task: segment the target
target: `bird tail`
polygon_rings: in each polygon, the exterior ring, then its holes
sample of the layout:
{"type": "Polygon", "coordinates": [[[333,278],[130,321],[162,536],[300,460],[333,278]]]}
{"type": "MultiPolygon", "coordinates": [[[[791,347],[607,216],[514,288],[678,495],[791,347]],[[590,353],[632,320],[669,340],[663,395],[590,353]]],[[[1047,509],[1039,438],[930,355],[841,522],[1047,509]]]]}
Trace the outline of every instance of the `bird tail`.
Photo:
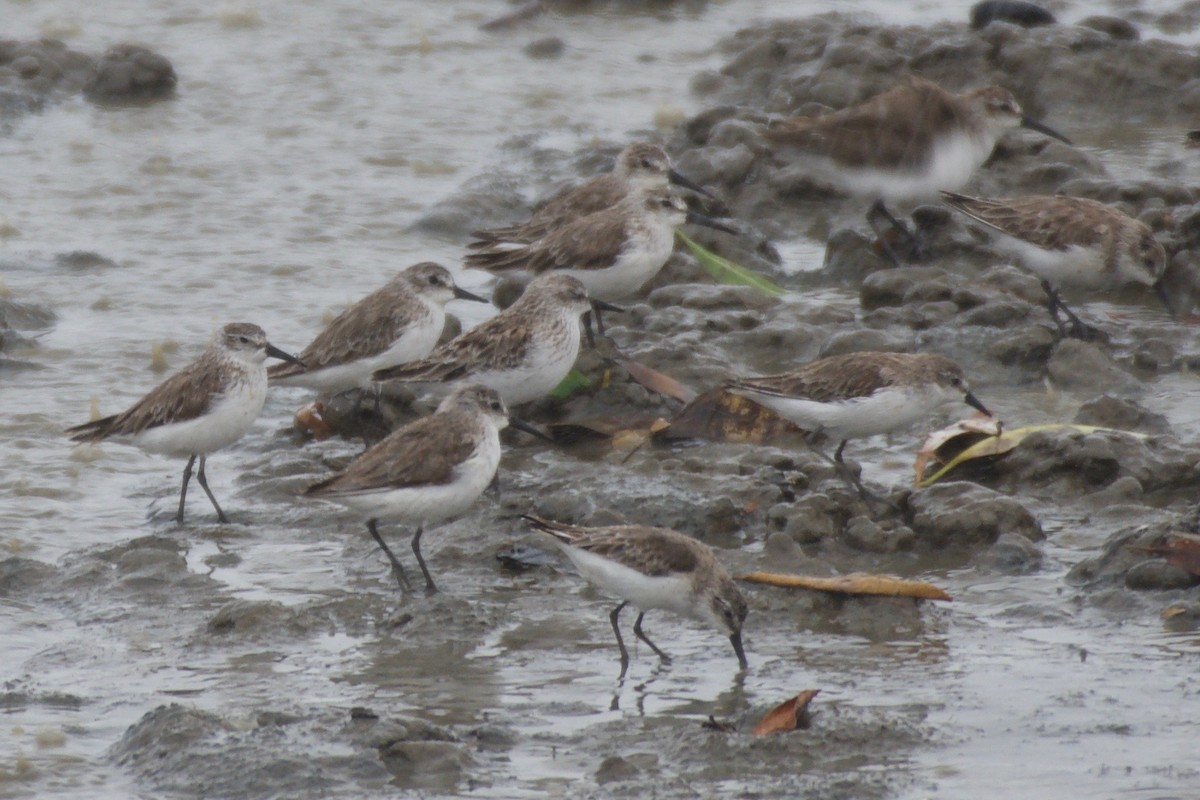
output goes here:
{"type": "Polygon", "coordinates": [[[73,442],[93,442],[102,440],[108,436],[112,425],[117,418],[117,414],[69,428],[65,431],[73,442]]]}
{"type": "Polygon", "coordinates": [[[525,514],[520,517],[528,522],[534,529],[548,534],[563,543],[570,544],[584,534],[584,528],[543,518],[529,514],[525,514]]]}

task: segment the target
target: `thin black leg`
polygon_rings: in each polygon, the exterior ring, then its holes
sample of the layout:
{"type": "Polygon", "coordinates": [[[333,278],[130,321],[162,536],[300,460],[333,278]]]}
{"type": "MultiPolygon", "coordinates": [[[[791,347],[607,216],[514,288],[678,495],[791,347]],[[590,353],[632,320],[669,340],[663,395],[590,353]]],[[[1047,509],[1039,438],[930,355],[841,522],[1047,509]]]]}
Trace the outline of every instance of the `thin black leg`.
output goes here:
{"type": "Polygon", "coordinates": [[[197,473],[197,479],[217,513],[219,522],[226,525],[229,521],[217,502],[207,483],[205,470],[206,464],[206,456],[202,455],[199,458],[199,465],[197,473]]]}
{"type": "Polygon", "coordinates": [[[910,243],[910,248],[915,248],[915,237],[905,224],[896,218],[887,208],[883,200],[878,198],[872,205],[868,211],[866,217],[868,222],[876,236],[885,255],[894,267],[902,267],[904,263],[889,242],[885,232],[880,229],[877,219],[881,218],[885,221],[902,237],[910,243]]]}
{"type": "Polygon", "coordinates": [[[583,324],[587,342],[589,349],[595,349],[596,345],[595,340],[595,335],[593,329],[593,316],[599,321],[599,311],[594,308],[583,315],[583,324]]]}
{"type": "Polygon", "coordinates": [[[1085,341],[1094,341],[1102,338],[1102,335],[1098,329],[1085,323],[1064,304],[1058,291],[1049,281],[1043,280],[1041,284],[1048,297],[1048,309],[1061,335],[1079,339],[1085,341]],[[1064,324],[1059,315],[1060,310],[1065,315],[1069,324],[1064,324]]]}
{"type": "Polygon", "coordinates": [[[368,529],[372,537],[388,558],[391,564],[393,572],[397,580],[402,592],[411,591],[411,586],[404,571],[403,566],[390,549],[378,532],[376,525],[377,519],[371,519],[367,521],[368,529]]]}
{"type": "Polygon", "coordinates": [[[621,635],[619,628],[619,614],[628,603],[628,601],[623,601],[610,613],[610,621],[620,650],[621,668],[619,679],[623,679],[627,671],[629,663],[629,656],[621,635]]]}
{"type": "Polygon", "coordinates": [[[426,582],[426,590],[428,594],[436,593],[438,589],[431,576],[428,570],[419,548],[420,541],[423,531],[423,527],[419,525],[411,541],[411,547],[417,560],[426,582]]]}
{"type": "Polygon", "coordinates": [[[637,618],[633,629],[637,637],[649,646],[656,655],[664,662],[670,663],[671,657],[655,645],[644,632],[642,628],[642,623],[644,616],[644,612],[640,612],[637,618]]]}
{"type": "Polygon", "coordinates": [[[188,485],[192,474],[193,466],[197,457],[196,455],[191,455],[184,470],[177,514],[174,521],[178,524],[183,524],[185,503],[188,485]]]}

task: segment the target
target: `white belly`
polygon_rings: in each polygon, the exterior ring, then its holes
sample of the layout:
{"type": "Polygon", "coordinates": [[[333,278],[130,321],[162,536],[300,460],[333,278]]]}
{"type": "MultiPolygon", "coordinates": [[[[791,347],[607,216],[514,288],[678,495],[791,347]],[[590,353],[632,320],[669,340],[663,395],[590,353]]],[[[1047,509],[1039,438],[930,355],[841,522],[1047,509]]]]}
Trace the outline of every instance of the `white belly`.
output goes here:
{"type": "Polygon", "coordinates": [[[587,581],[609,593],[628,601],[642,611],[657,609],[668,610],[684,616],[702,619],[695,612],[691,582],[688,578],[680,575],[662,576],[647,576],[633,569],[584,550],[559,542],[560,548],[568,557],[587,581]]]}
{"type": "Polygon", "coordinates": [[[580,322],[572,319],[567,321],[561,332],[565,334],[559,341],[546,341],[531,348],[524,362],[515,368],[504,370],[483,370],[470,374],[464,381],[485,385],[499,392],[507,405],[512,406],[542,398],[562,382],[577,361],[580,342],[580,322]]]}
{"type": "Polygon", "coordinates": [[[130,442],[147,452],[176,456],[205,455],[225,447],[241,438],[254,422],[264,405],[267,384],[264,368],[259,368],[232,386],[225,394],[214,398],[208,412],[197,419],[163,425],[146,430],[130,438],[130,442]]]}
{"type": "Polygon", "coordinates": [[[936,140],[932,157],[923,169],[896,170],[878,169],[857,169],[825,163],[817,170],[823,177],[851,194],[869,199],[882,198],[889,201],[918,200],[934,196],[940,190],[956,190],[962,188],[970,179],[974,172],[989,156],[995,144],[991,137],[957,134],[936,140]]]}
{"type": "Polygon", "coordinates": [[[645,231],[626,247],[612,266],[601,269],[564,269],[555,271],[577,278],[585,287],[592,298],[608,301],[617,301],[634,294],[658,274],[669,258],[674,248],[674,229],[645,231]]]}
{"type": "Polygon", "coordinates": [[[992,231],[997,246],[1014,256],[1031,272],[1056,286],[1073,288],[1094,289],[1115,288],[1124,277],[1109,272],[1104,268],[1103,252],[1099,246],[1091,247],[1073,246],[1061,251],[1053,251],[1005,234],[992,231]]]}
{"type": "Polygon", "coordinates": [[[439,306],[430,303],[430,316],[419,323],[411,326],[383,352],[360,359],[274,380],[275,385],[310,388],[325,393],[334,393],[357,388],[368,388],[371,384],[371,376],[374,371],[403,364],[423,358],[431,353],[440,338],[445,322],[445,311],[439,306]]]}
{"type": "Polygon", "coordinates": [[[501,451],[498,431],[492,428],[472,457],[458,465],[453,480],[446,484],[368,491],[329,496],[324,498],[342,504],[369,519],[377,518],[418,525],[431,524],[460,514],[467,510],[491,483],[497,470],[501,451]]]}
{"type": "Polygon", "coordinates": [[[905,428],[930,414],[935,408],[953,398],[935,390],[917,392],[898,389],[890,389],[877,392],[870,396],[829,403],[823,403],[810,400],[744,393],[751,399],[792,421],[806,430],[823,432],[836,439],[862,438],[905,428]]]}

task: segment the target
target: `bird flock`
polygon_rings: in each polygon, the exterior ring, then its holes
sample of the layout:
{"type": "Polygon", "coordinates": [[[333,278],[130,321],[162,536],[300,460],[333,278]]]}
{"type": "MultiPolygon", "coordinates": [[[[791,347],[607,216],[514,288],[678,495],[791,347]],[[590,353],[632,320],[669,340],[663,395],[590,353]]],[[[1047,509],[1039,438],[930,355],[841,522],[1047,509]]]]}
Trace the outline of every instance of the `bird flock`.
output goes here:
{"type": "MultiPolygon", "coordinates": [[[[227,323],[201,355],[124,412],[68,429],[74,442],[120,441],[157,454],[186,459],[175,520],[182,524],[192,469],[222,523],[229,521],[206,482],[206,456],[235,442],[248,430],[264,405],[268,386],[302,387],[327,395],[404,383],[442,398],[433,412],[392,432],[339,472],[303,490],[303,498],[337,503],[356,513],[386,556],[401,591],[413,591],[404,567],[378,526],[385,521],[413,526],[410,545],[429,593],[438,587],[419,546],[426,527],[464,513],[493,484],[501,458],[500,432],[510,425],[545,440],[543,433],[511,412],[553,390],[572,370],[593,317],[603,334],[602,312],[614,313],[658,274],[673,251],[677,227],[696,223],[737,236],[739,226],[692,210],[683,191],[713,199],[713,193],[676,172],[661,146],[638,142],[620,152],[613,169],[544,204],[529,220],[474,233],[463,261],[467,267],[531,277],[521,297],[512,306],[439,346],[450,300],[488,301],[457,286],[449,269],[429,261],[413,265],[336,317],[295,357],[271,345],[260,327],[247,323],[227,323]]],[[[1109,205],[1071,197],[978,198],[959,193],[1005,132],[1019,126],[1067,142],[1061,134],[1025,115],[1013,95],[997,85],[954,94],[922,78],[910,77],[859,105],[820,116],[762,120],[762,147],[778,159],[869,203],[868,219],[883,241],[884,254],[900,269],[924,244],[887,207],[933,196],[986,228],[1044,283],[1050,313],[1064,335],[1087,336],[1090,328],[1059,297],[1061,288],[1107,289],[1129,283],[1159,288],[1167,257],[1147,226],[1109,205]]],[[[962,366],[939,354],[861,352],[821,359],[769,377],[730,375],[725,389],[762,405],[806,429],[840,442],[832,457],[817,451],[866,497],[872,496],[842,461],[847,441],[910,426],[946,402],[961,402],[992,415],[971,389],[962,366]]],[[[641,628],[646,610],[665,609],[698,620],[727,635],[742,669],[748,665],[741,638],[748,605],[709,547],[676,531],[639,525],[587,528],[529,515],[527,522],[559,547],[584,577],[620,599],[610,618],[620,651],[623,676],[630,660],[617,620],[627,603],[639,610],[633,632],[661,658],[668,657],[641,628]]]]}

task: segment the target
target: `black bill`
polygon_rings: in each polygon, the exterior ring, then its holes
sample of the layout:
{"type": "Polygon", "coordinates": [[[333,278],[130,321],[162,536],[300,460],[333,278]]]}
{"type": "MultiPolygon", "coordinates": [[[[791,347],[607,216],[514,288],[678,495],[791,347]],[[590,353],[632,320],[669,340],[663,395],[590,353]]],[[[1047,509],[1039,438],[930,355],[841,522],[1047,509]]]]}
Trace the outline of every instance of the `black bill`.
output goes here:
{"type": "Polygon", "coordinates": [[[989,417],[994,416],[977,398],[972,392],[968,391],[964,397],[964,402],[980,411],[989,417]]]}
{"type": "Polygon", "coordinates": [[[553,443],[553,439],[529,423],[514,416],[509,416],[509,423],[512,427],[549,442],[553,443]]]}
{"type": "Polygon", "coordinates": [[[1163,281],[1159,280],[1153,286],[1156,295],[1164,305],[1170,316],[1174,319],[1178,319],[1178,314],[1170,294],[1163,281]]]}
{"type": "Polygon", "coordinates": [[[739,661],[740,668],[744,670],[748,667],[748,662],[743,647],[740,631],[730,635],[730,640],[739,661]]]}
{"type": "Polygon", "coordinates": [[[1073,145],[1071,140],[1049,127],[1039,122],[1028,117],[1022,117],[1021,126],[1059,140],[1069,145],[1073,145]]]}
{"type": "Polygon", "coordinates": [[[453,292],[454,296],[457,299],[467,300],[477,302],[486,303],[491,302],[486,299],[455,285],[453,292]]]}
{"type": "Polygon", "coordinates": [[[624,308],[602,300],[594,299],[591,302],[594,309],[618,313],[624,313],[625,309],[624,308]]]}
{"type": "Polygon", "coordinates": [[[689,211],[686,218],[686,223],[700,225],[735,235],[739,235],[740,231],[713,218],[699,213],[689,211]]]}
{"type": "Polygon", "coordinates": [[[695,183],[678,172],[673,169],[668,172],[668,179],[671,183],[685,188],[709,198],[715,200],[719,199],[716,195],[695,183]]]}
{"type": "Polygon", "coordinates": [[[290,354],[268,343],[266,346],[266,354],[270,357],[286,361],[297,365],[306,369],[306,364],[297,357],[290,354]]]}

